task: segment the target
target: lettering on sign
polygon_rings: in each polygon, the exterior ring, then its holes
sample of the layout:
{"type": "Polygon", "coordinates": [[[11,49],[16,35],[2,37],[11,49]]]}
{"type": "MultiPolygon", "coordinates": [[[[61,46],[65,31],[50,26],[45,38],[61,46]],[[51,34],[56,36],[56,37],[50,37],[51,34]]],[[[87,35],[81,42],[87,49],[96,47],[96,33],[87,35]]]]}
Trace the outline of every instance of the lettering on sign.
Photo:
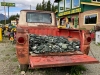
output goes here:
{"type": "Polygon", "coordinates": [[[76,12],[81,12],[81,8],[77,8],[79,9],[76,9],[76,12]]]}
{"type": "Polygon", "coordinates": [[[71,10],[71,13],[75,13],[75,10],[71,10]]]}
{"type": "Polygon", "coordinates": [[[63,16],[63,13],[59,13],[58,16],[63,16]]]}
{"type": "Polygon", "coordinates": [[[66,11],[65,13],[64,11],[64,15],[66,15],[70,14],[70,11],[66,11]]]}
{"type": "Polygon", "coordinates": [[[15,3],[11,3],[5,2],[1,2],[1,6],[6,6],[15,7],[15,3]]]}
{"type": "Polygon", "coordinates": [[[72,10],[59,13],[58,16],[68,15],[71,14],[81,12],[81,8],[76,8],[78,9],[74,9],[72,10]]]}

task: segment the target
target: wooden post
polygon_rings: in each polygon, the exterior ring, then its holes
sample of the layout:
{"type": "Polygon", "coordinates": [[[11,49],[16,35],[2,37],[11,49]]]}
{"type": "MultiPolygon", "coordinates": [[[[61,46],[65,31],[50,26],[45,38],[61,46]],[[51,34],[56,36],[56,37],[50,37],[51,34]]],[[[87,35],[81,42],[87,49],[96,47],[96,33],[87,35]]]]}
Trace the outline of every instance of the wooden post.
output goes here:
{"type": "MultiPolygon", "coordinates": [[[[4,8],[5,18],[4,16],[5,20],[5,26],[6,24],[6,11],[5,6],[4,4],[4,8]]],[[[5,2],[5,0],[2,1],[5,2]]]]}
{"type": "Polygon", "coordinates": [[[9,17],[9,5],[8,7],[8,19],[9,17]]]}
{"type": "Polygon", "coordinates": [[[30,6],[30,11],[31,9],[31,4],[30,6]]]}

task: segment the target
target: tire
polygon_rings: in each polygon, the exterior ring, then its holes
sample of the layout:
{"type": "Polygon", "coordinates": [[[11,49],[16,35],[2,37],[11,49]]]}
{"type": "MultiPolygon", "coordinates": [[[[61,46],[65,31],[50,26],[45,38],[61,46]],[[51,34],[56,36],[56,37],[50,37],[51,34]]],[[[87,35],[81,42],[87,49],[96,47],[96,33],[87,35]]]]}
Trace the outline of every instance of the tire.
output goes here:
{"type": "Polygon", "coordinates": [[[20,64],[19,67],[20,65],[20,70],[23,71],[25,71],[25,73],[28,69],[28,65],[26,64],[20,64]]]}

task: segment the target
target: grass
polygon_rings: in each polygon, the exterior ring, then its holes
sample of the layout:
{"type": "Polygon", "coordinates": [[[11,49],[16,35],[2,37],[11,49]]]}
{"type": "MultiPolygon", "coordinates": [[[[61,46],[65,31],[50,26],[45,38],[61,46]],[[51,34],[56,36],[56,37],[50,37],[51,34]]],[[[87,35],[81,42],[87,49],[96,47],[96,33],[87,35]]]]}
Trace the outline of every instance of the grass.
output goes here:
{"type": "Polygon", "coordinates": [[[82,71],[86,71],[86,68],[84,66],[80,65],[76,66],[72,66],[69,72],[70,74],[71,75],[83,75],[81,73],[82,71]]]}
{"type": "Polygon", "coordinates": [[[94,45],[99,46],[100,46],[100,43],[94,45]]]}
{"type": "Polygon", "coordinates": [[[32,69],[28,70],[29,73],[33,73],[36,74],[34,73],[38,74],[37,73],[41,75],[82,75],[82,72],[86,71],[86,68],[82,65],[76,65],[78,66],[73,66],[61,67],[57,67],[49,68],[45,68],[30,70],[32,69]]]}
{"type": "Polygon", "coordinates": [[[11,56],[8,54],[6,54],[6,56],[11,56]]]}
{"type": "Polygon", "coordinates": [[[5,43],[9,42],[8,37],[4,37],[3,37],[1,42],[0,40],[0,43],[5,43]]]}
{"type": "Polygon", "coordinates": [[[12,58],[11,57],[11,61],[16,62],[18,61],[16,57],[12,58]]]}
{"type": "Polygon", "coordinates": [[[7,57],[2,58],[2,62],[3,60],[5,63],[5,61],[10,59],[10,56],[5,56],[7,57]]]}
{"type": "Polygon", "coordinates": [[[49,68],[42,70],[45,71],[45,75],[68,75],[66,74],[75,75],[82,75],[82,71],[86,71],[86,68],[85,67],[81,65],[76,65],[78,66],[69,66],[65,67],[53,68],[49,68]]]}
{"type": "Polygon", "coordinates": [[[0,52],[2,53],[6,51],[4,50],[2,51],[0,52]]]}
{"type": "Polygon", "coordinates": [[[15,67],[17,68],[13,71],[13,75],[14,74],[20,73],[20,71],[19,67],[15,67]]]}
{"type": "Polygon", "coordinates": [[[15,52],[15,48],[14,47],[9,50],[10,51],[11,51],[15,52]]]}
{"type": "Polygon", "coordinates": [[[100,43],[98,43],[98,46],[100,46],[100,43]]]}

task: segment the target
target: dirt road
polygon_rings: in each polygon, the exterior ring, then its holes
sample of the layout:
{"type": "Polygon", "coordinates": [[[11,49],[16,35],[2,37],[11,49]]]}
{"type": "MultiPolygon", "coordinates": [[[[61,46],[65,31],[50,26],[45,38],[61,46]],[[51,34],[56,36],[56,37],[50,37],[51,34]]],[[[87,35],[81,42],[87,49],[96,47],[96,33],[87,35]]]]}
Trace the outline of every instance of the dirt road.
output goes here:
{"type": "MultiPolygon", "coordinates": [[[[0,42],[0,75],[20,75],[20,70],[19,69],[17,60],[15,52],[15,45],[12,45],[7,39],[2,42],[0,42]]],[[[63,67],[65,68],[55,68],[51,69],[53,68],[46,69],[42,69],[28,70],[26,74],[27,75],[68,75],[67,72],[68,67],[63,67]]],[[[91,65],[89,64],[84,66],[87,68],[87,71],[82,74],[84,75],[100,75],[100,71],[99,73],[100,69],[100,64],[95,64],[91,65]]],[[[96,46],[92,41],[91,45],[91,49],[90,54],[89,55],[93,57],[93,55],[92,54],[93,53],[96,59],[97,58],[100,62],[100,46],[96,46]],[[91,53],[91,50],[93,52],[91,53]]]]}

